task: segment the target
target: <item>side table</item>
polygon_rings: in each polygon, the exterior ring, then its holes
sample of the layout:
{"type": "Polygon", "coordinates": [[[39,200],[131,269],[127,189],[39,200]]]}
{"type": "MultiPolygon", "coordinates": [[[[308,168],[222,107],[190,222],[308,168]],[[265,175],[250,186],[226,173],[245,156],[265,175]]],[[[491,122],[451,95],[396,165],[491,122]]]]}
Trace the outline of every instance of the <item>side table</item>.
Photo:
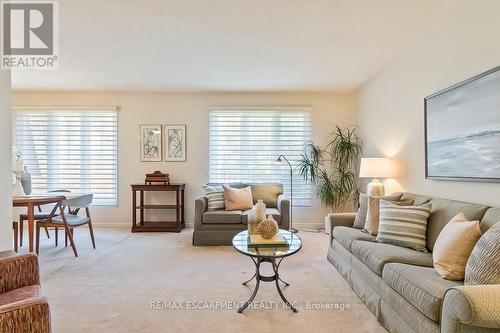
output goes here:
{"type": "Polygon", "coordinates": [[[184,212],[184,196],[185,184],[131,184],[132,192],[132,232],[179,232],[185,227],[184,212]],[[176,192],[176,197],[175,204],[145,204],[145,192],[176,192]],[[145,211],[150,209],[175,210],[175,221],[163,221],[157,222],[145,221],[144,216],[145,211]],[[137,192],[139,192],[139,205],[137,202],[137,192]],[[139,221],[137,221],[137,215],[139,215],[139,221]]]}

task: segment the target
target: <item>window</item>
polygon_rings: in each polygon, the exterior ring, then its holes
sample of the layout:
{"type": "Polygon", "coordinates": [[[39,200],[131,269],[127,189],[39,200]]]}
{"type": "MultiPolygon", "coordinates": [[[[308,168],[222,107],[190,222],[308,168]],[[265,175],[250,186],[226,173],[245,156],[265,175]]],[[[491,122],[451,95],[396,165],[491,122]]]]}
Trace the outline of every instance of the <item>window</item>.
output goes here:
{"type": "Polygon", "coordinates": [[[67,189],[73,192],[90,192],[94,194],[94,205],[117,205],[117,113],[116,108],[105,107],[81,108],[39,108],[15,107],[13,118],[13,142],[17,150],[23,154],[24,163],[31,175],[33,193],[41,193],[56,189],[67,189]]]}
{"type": "Polygon", "coordinates": [[[214,107],[209,110],[209,182],[218,183],[243,182],[282,182],[286,194],[290,197],[290,172],[287,164],[276,164],[276,160],[281,153],[289,160],[293,168],[293,204],[297,206],[312,206],[312,196],[311,185],[304,181],[295,169],[301,155],[305,143],[311,141],[311,125],[310,114],[311,108],[305,107],[295,108],[287,107],[263,108],[259,107],[239,108],[214,107]]]}

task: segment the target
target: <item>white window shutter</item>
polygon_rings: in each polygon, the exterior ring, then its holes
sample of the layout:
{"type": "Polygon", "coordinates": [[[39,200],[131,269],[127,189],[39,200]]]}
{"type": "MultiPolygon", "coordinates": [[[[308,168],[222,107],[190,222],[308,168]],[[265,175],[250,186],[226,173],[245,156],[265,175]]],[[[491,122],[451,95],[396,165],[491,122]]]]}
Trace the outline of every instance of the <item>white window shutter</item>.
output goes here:
{"type": "Polygon", "coordinates": [[[89,109],[79,108],[50,108],[16,107],[14,111],[13,142],[17,150],[22,151],[24,163],[31,175],[33,194],[42,193],[56,189],[65,189],[74,192],[90,192],[94,194],[94,205],[117,205],[118,193],[118,141],[117,136],[118,128],[117,109],[93,107],[89,109]]]}
{"type": "Polygon", "coordinates": [[[285,194],[290,195],[290,172],[287,164],[277,164],[276,160],[279,155],[283,155],[289,160],[293,167],[293,205],[298,206],[312,206],[312,186],[301,178],[296,169],[305,144],[311,140],[311,107],[305,107],[212,107],[209,111],[209,182],[214,183],[249,182],[278,182],[284,184],[285,194]]]}

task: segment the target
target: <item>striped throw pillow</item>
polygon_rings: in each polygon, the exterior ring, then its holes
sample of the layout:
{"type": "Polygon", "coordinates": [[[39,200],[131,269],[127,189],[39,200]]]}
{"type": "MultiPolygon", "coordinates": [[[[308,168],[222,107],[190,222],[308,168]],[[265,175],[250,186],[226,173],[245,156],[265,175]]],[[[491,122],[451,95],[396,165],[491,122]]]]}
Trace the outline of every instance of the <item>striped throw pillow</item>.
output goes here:
{"type": "Polygon", "coordinates": [[[464,284],[467,285],[500,284],[500,222],[498,222],[481,236],[479,240],[476,244],[467,262],[465,270],[465,279],[464,284]]]}
{"type": "Polygon", "coordinates": [[[384,243],[396,245],[411,248],[420,251],[427,252],[426,245],[426,237],[427,223],[431,208],[431,202],[421,206],[400,206],[381,199],[380,204],[380,220],[377,241],[384,243]]]}
{"type": "Polygon", "coordinates": [[[207,185],[203,185],[203,189],[205,193],[205,197],[207,198],[207,211],[223,210],[225,209],[224,198],[224,191],[222,187],[218,187],[207,185]]]}

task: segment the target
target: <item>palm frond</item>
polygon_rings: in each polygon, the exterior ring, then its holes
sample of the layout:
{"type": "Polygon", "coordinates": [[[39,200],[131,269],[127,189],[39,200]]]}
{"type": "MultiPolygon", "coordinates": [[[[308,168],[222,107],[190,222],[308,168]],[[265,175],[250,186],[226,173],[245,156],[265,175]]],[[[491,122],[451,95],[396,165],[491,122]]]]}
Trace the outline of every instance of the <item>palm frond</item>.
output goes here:
{"type": "Polygon", "coordinates": [[[357,164],[362,151],[362,142],[359,136],[358,127],[348,127],[344,129],[337,125],[333,131],[327,136],[328,142],[323,148],[310,142],[305,145],[298,167],[300,173],[304,179],[316,185],[316,194],[322,203],[330,207],[334,211],[341,211],[349,200],[356,198],[359,191],[359,187],[357,183],[357,164]]]}

